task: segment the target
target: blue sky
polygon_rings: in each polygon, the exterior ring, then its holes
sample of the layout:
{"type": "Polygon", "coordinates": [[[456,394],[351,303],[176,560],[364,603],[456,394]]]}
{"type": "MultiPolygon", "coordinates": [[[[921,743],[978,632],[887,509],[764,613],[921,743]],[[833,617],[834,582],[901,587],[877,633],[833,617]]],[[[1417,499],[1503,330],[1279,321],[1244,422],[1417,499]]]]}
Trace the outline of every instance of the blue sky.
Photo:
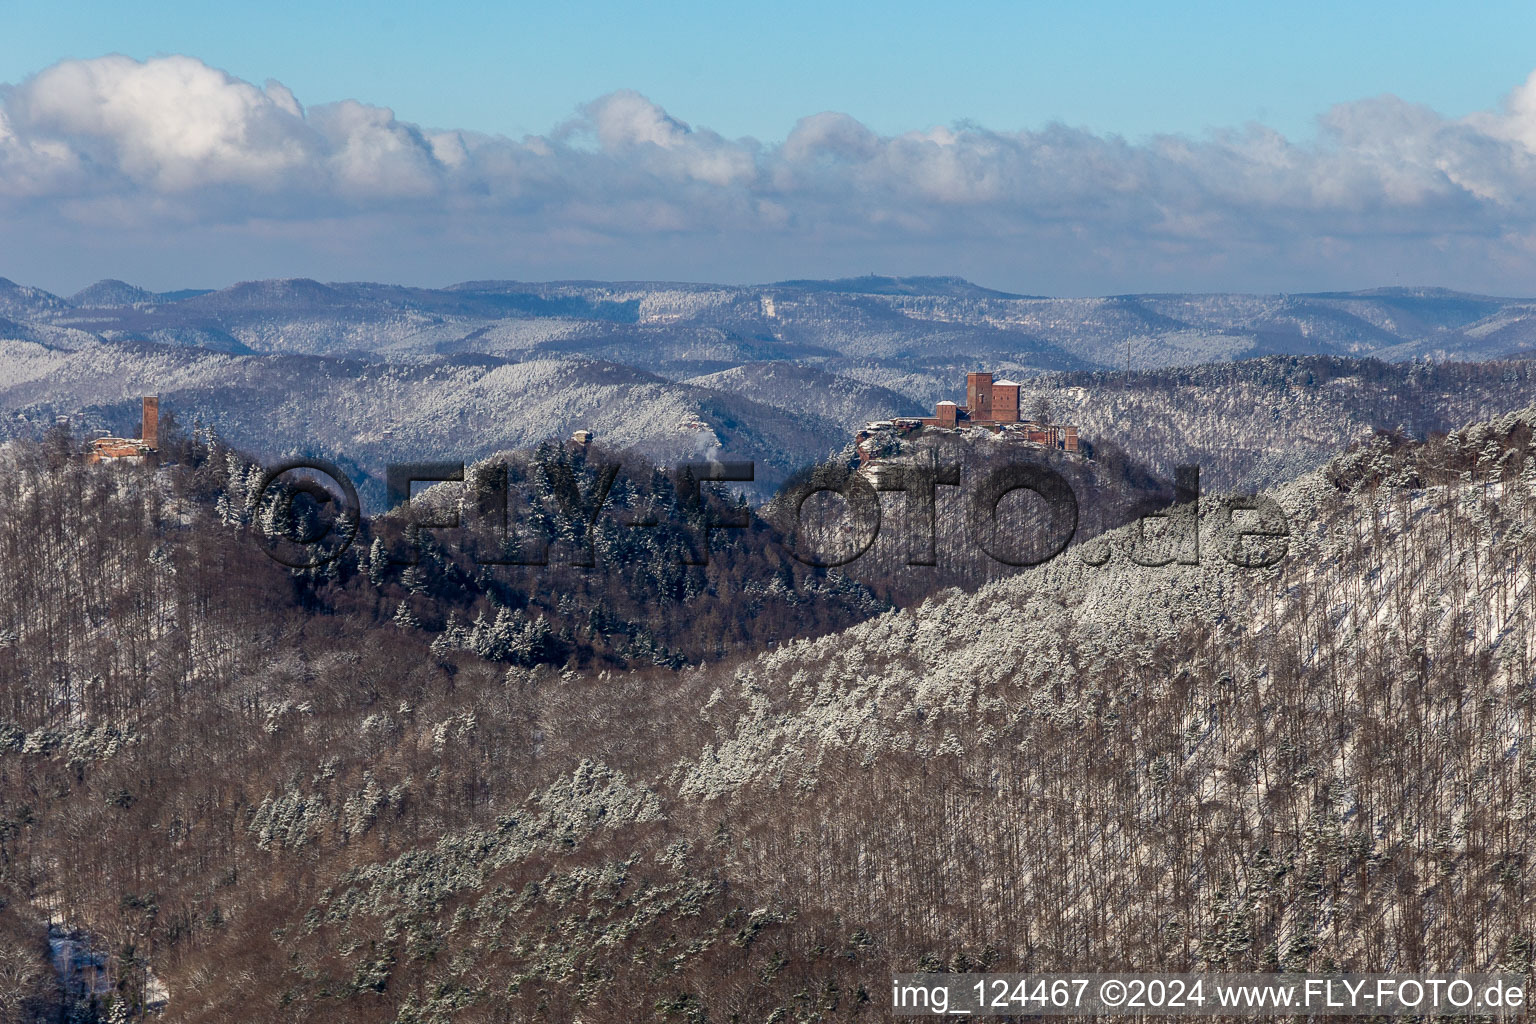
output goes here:
{"type": "Polygon", "coordinates": [[[1311,131],[1314,117],[1335,103],[1389,92],[1452,117],[1492,106],[1536,65],[1536,3],[1245,3],[976,3],[957,13],[932,2],[723,4],[713,3],[308,3],[214,4],[164,0],[150,5],[58,2],[11,5],[0,41],[0,80],[13,82],[65,57],[87,58],[117,52],[140,58],[169,53],[191,54],[249,81],[276,78],[312,103],[349,98],[390,106],[403,121],[516,135],[545,132],[570,116],[576,105],[617,89],[636,89],[685,120],[726,135],[780,140],[805,114],[837,109],[886,134],[968,119],[997,131],[1039,127],[1054,119],[1108,134],[1193,133],[1258,120],[1295,139],[1311,131]]]}
{"type": "Polygon", "coordinates": [[[589,277],[742,281],[868,273],[955,273],[1015,291],[1081,294],[1158,290],[1300,290],[1419,283],[1528,295],[1536,288],[1536,4],[1024,4],[979,4],[953,14],[931,3],[843,4],[402,4],[118,5],[65,3],[12,5],[0,45],[0,269],[0,275],[67,292],[106,275],[153,287],[214,286],[252,277],[301,276],[440,284],[460,279],[589,277]]]}

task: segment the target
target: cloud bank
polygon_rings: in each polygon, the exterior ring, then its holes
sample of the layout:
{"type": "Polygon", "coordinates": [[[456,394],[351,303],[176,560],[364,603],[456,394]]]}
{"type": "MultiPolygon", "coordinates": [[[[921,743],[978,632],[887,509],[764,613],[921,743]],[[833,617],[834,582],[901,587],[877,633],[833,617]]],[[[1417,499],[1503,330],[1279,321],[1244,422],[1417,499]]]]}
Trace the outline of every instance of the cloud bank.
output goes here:
{"type": "Polygon", "coordinates": [[[0,274],[134,274],[119,262],[135,251],[151,278],[211,267],[236,277],[296,272],[436,281],[462,276],[680,276],[724,280],[868,272],[962,272],[991,284],[1034,291],[1346,287],[1394,281],[1536,293],[1536,73],[1495,110],[1455,120],[1391,96],[1341,104],[1319,116],[1317,138],[1298,143],[1256,125],[1199,138],[1163,136],[1135,142],[1059,125],[1014,133],[963,125],[882,137],[843,113],[804,117],[781,143],[729,138],[688,125],[635,91],[596,98],[547,135],[513,139],[405,124],[386,108],[351,100],[306,107],[280,82],[256,86],[184,55],[142,61],[113,56],[57,64],[18,84],[0,87],[0,274]]]}

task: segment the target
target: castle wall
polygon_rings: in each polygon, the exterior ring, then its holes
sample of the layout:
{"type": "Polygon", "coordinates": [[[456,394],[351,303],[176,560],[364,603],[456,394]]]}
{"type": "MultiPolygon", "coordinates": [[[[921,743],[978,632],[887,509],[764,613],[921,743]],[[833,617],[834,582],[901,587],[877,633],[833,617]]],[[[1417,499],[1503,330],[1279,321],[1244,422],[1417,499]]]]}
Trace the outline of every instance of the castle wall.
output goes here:
{"type": "Polygon", "coordinates": [[[1020,387],[1016,385],[998,385],[994,384],[991,389],[992,411],[991,418],[1000,423],[1014,423],[1019,422],[1020,387]]]}

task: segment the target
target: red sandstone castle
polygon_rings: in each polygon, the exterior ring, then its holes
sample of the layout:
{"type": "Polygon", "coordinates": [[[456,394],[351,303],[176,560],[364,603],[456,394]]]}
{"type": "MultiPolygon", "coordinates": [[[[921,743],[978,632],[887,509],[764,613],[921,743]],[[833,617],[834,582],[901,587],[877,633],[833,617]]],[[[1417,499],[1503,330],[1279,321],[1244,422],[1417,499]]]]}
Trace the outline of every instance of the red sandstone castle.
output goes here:
{"type": "Polygon", "coordinates": [[[145,396],[142,400],[141,424],[138,438],[99,437],[92,442],[86,454],[87,462],[113,462],[154,463],[158,454],[158,396],[145,396]]]}
{"type": "Polygon", "coordinates": [[[1029,441],[1072,452],[1079,451],[1077,426],[1035,423],[1022,419],[1020,413],[1020,383],[1010,380],[994,381],[991,372],[973,372],[967,374],[967,403],[962,407],[951,401],[938,402],[934,416],[920,420],[922,425],[944,428],[979,427],[994,429],[1009,428],[1025,433],[1029,441]]]}

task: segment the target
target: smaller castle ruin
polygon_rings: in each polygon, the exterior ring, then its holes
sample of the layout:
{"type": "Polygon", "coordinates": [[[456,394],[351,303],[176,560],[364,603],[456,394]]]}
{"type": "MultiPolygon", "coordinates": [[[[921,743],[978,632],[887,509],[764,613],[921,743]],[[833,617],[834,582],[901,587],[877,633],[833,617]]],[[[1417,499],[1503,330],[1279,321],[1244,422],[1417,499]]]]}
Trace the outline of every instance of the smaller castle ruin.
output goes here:
{"type": "Polygon", "coordinates": [[[145,396],[142,400],[142,409],[140,430],[138,438],[100,437],[93,440],[86,454],[87,461],[91,463],[110,462],[153,463],[159,454],[158,423],[158,396],[145,396]]]}

